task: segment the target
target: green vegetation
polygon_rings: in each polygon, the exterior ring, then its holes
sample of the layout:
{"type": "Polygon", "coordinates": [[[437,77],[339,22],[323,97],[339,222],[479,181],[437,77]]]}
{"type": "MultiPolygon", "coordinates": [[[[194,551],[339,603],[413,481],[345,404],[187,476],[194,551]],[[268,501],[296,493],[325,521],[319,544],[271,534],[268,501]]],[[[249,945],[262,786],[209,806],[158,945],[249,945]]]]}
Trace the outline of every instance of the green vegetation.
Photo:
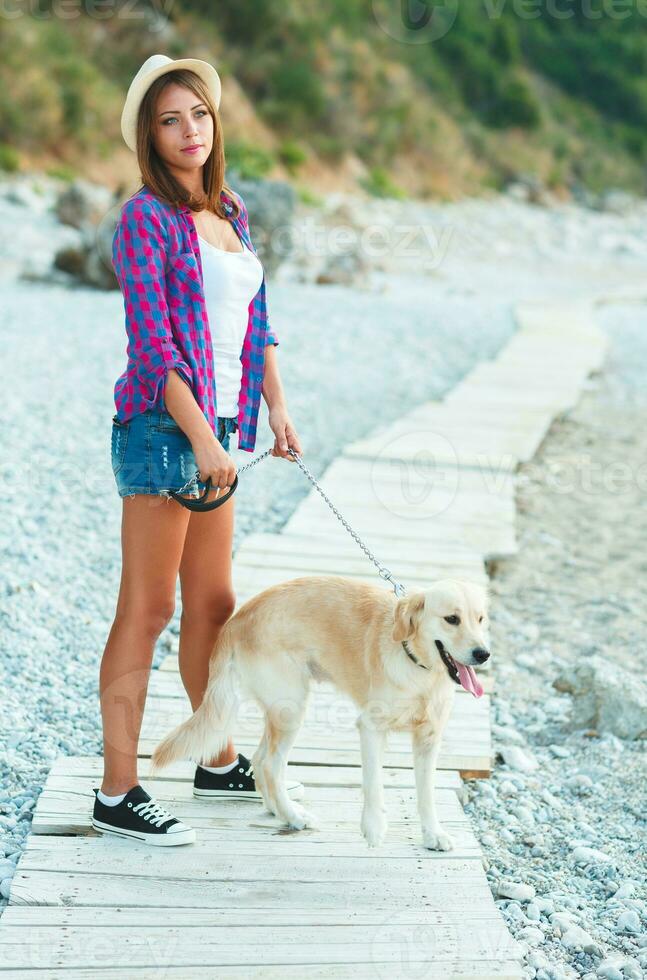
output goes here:
{"type": "Polygon", "coordinates": [[[0,170],[7,172],[15,172],[19,170],[19,155],[13,147],[3,143],[4,144],[0,144],[0,170]]]}
{"type": "Polygon", "coordinates": [[[304,148],[294,140],[286,140],[281,144],[278,155],[281,162],[288,170],[291,174],[295,174],[299,168],[307,159],[307,154],[304,148]]]}
{"type": "Polygon", "coordinates": [[[261,148],[244,141],[227,140],[225,146],[226,166],[235,170],[244,179],[259,179],[267,175],[272,169],[276,161],[272,154],[261,148]]]}
{"type": "MultiPolygon", "coordinates": [[[[75,153],[83,149],[106,161],[121,143],[119,120],[124,92],[136,70],[150,53],[163,50],[172,57],[195,56],[214,62],[223,76],[234,75],[262,121],[274,131],[278,147],[275,155],[251,143],[242,130],[228,129],[226,162],[246,177],[264,176],[278,164],[297,177],[314,153],[332,168],[350,154],[361,160],[368,174],[364,184],[373,194],[404,194],[398,172],[429,174],[428,190],[441,196],[451,185],[464,190],[503,186],[514,174],[532,172],[555,188],[577,181],[597,190],[604,181],[644,193],[647,158],[647,17],[638,3],[518,2],[511,0],[456,0],[456,17],[441,37],[420,35],[421,44],[397,37],[379,15],[379,0],[218,0],[176,0],[170,7],[153,0],[140,0],[137,6],[118,0],[108,16],[61,16],[52,0],[39,0],[39,17],[5,18],[0,36],[0,167],[17,166],[15,151],[50,153],[63,167],[75,165],[75,153]],[[163,8],[170,12],[167,25],[161,20],[163,8]]],[[[398,8],[386,3],[392,17],[398,8]]]]}
{"type": "Polygon", "coordinates": [[[381,197],[387,197],[404,199],[407,196],[405,192],[394,184],[386,170],[381,167],[374,167],[370,172],[367,178],[360,181],[361,185],[370,193],[374,196],[381,197]]]}

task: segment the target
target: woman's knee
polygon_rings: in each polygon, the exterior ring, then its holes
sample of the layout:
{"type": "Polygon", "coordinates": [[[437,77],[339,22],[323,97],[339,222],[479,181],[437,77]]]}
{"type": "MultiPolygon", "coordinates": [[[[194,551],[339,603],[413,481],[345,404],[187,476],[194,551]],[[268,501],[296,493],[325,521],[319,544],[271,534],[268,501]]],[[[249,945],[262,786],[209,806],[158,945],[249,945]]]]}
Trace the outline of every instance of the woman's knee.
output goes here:
{"type": "Polygon", "coordinates": [[[131,626],[148,638],[155,640],[159,637],[171,620],[175,610],[175,600],[163,599],[157,601],[139,602],[121,601],[118,605],[115,619],[124,625],[131,626]]]}
{"type": "Polygon", "coordinates": [[[236,606],[236,596],[232,589],[226,589],[205,596],[199,597],[194,595],[183,598],[182,607],[182,616],[194,621],[208,621],[215,625],[222,625],[231,617],[236,606]]]}

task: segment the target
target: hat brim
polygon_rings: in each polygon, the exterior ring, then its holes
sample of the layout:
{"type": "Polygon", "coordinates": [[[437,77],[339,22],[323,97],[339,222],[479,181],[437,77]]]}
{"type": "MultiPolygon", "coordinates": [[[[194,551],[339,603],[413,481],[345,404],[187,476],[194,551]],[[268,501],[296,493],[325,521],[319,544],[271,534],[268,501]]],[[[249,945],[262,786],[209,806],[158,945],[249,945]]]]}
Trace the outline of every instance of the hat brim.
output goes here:
{"type": "Polygon", "coordinates": [[[219,75],[213,66],[203,60],[186,58],[172,61],[152,70],[143,77],[134,79],[128,91],[121,116],[121,132],[126,144],[132,151],[136,153],[137,122],[140,105],[147,90],[157,78],[172,71],[180,69],[190,69],[201,78],[207,87],[213,99],[216,109],[219,108],[221,97],[221,83],[219,75]]]}

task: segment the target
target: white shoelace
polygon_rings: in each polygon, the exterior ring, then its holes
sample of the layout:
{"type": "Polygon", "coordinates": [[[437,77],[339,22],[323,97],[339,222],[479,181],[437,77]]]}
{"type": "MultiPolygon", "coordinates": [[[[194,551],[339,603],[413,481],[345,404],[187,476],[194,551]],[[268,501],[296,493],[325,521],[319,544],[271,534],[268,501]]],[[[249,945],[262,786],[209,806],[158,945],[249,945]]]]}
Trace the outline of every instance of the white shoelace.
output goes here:
{"type": "Polygon", "coordinates": [[[158,827],[167,820],[172,819],[173,815],[166,810],[158,803],[154,800],[143,802],[133,806],[133,811],[138,812],[144,819],[153,823],[158,827]]]}

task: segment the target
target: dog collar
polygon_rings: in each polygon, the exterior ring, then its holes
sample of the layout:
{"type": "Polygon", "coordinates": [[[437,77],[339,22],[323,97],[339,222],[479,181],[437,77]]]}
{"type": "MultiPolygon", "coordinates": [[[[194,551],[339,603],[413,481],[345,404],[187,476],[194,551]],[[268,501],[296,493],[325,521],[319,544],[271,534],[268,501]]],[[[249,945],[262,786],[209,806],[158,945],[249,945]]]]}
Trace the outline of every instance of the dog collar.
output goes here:
{"type": "Polygon", "coordinates": [[[429,669],[426,665],[422,664],[409,648],[406,640],[402,640],[402,645],[407,655],[413,662],[419,666],[424,669],[429,669]]]}

